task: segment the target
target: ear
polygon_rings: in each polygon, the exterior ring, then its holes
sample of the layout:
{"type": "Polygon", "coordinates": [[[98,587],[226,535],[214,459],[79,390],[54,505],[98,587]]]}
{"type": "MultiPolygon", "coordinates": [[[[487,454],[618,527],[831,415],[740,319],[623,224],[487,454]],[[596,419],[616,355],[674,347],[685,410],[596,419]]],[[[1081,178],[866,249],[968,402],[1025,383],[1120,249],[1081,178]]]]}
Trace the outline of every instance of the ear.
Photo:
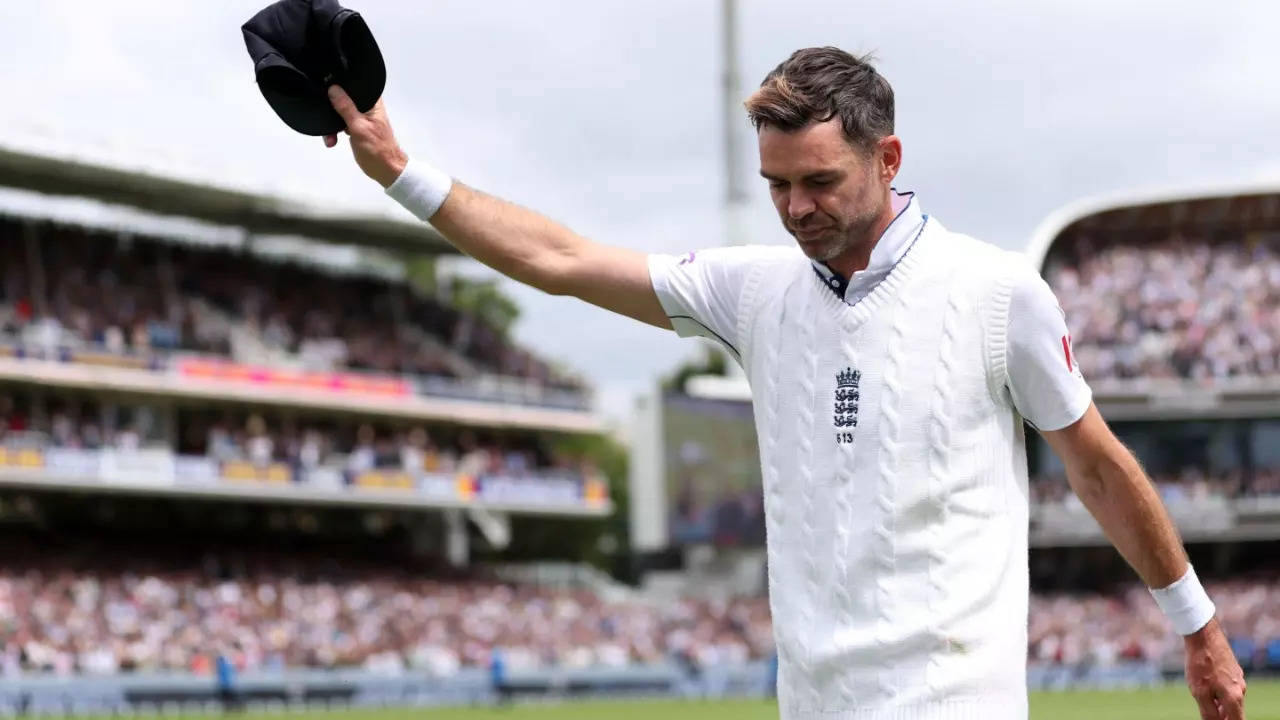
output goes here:
{"type": "Polygon", "coordinates": [[[877,154],[879,162],[879,171],[884,182],[891,183],[896,176],[901,166],[902,158],[902,142],[896,135],[889,135],[880,139],[877,143],[877,154]]]}

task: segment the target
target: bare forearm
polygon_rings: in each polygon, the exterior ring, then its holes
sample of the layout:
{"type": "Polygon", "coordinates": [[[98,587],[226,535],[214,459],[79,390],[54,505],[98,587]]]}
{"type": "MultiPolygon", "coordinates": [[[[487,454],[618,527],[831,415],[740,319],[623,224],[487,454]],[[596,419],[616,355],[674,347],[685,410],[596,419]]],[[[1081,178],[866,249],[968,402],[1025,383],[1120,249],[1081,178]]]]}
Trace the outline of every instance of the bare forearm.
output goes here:
{"type": "Polygon", "coordinates": [[[567,228],[538,213],[476,190],[456,181],[447,198],[430,223],[458,249],[509,277],[550,293],[565,294],[565,280],[569,261],[583,253],[590,241],[577,235],[567,228]]]}
{"type": "Polygon", "coordinates": [[[516,280],[556,295],[571,295],[601,307],[668,330],[671,324],[653,292],[648,274],[646,256],[636,251],[595,243],[535,212],[455,182],[449,196],[431,220],[432,225],[463,252],[516,280]]]}
{"type": "MultiPolygon", "coordinates": [[[[396,142],[381,99],[369,113],[361,113],[344,91],[335,86],[329,88],[330,101],[347,125],[353,155],[361,169],[422,220],[428,221],[458,249],[513,279],[552,294],[575,296],[601,307],[669,330],[669,321],[651,285],[645,253],[594,243],[540,214],[473,189],[428,166],[420,173],[413,173],[408,158],[396,142]]],[[[328,148],[337,145],[336,135],[324,138],[328,148]]]]}
{"type": "Polygon", "coordinates": [[[1116,441],[1117,446],[1106,458],[1091,466],[1068,471],[1068,479],[1074,490],[1102,528],[1108,538],[1149,587],[1162,589],[1180,578],[1187,569],[1187,561],[1180,538],[1155,489],[1132,454],[1116,441]]]}

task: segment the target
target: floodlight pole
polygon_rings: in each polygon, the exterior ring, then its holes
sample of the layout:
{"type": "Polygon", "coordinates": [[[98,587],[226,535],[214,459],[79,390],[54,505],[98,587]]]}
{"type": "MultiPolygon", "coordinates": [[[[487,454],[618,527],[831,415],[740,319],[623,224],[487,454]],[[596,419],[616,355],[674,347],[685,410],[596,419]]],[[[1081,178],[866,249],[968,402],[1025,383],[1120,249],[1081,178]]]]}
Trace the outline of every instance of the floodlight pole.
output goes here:
{"type": "MultiPolygon", "coordinates": [[[[725,192],[722,217],[725,246],[748,244],[748,195],[743,181],[741,131],[744,121],[738,57],[737,0],[721,0],[722,44],[722,130],[725,192]]],[[[728,378],[739,378],[743,376],[742,369],[726,349],[720,347],[719,352],[724,352],[728,378]]]]}
{"type": "MultiPolygon", "coordinates": [[[[734,220],[732,211],[746,206],[748,199],[742,176],[740,131],[743,121],[742,95],[738,63],[737,0],[722,0],[723,104],[722,126],[725,169],[725,209],[729,220],[734,220]]],[[[742,244],[745,239],[742,234],[746,226],[738,226],[733,222],[726,222],[726,245],[742,244]]]]}

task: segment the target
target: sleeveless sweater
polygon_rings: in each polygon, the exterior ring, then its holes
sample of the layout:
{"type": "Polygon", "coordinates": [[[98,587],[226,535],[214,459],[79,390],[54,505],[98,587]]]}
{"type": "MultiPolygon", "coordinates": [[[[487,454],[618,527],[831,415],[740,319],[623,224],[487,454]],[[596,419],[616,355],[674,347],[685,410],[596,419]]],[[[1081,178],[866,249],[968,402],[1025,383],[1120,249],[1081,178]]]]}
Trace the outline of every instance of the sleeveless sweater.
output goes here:
{"type": "Polygon", "coordinates": [[[738,328],[740,357],[752,389],[764,484],[770,602],[779,657],[779,702],[783,720],[937,720],[1025,718],[1028,501],[1023,426],[1006,389],[1005,346],[1011,288],[1020,266],[1016,255],[945,229],[929,217],[905,255],[869,294],[851,307],[834,295],[800,252],[751,269],[742,288],[738,328]]]}

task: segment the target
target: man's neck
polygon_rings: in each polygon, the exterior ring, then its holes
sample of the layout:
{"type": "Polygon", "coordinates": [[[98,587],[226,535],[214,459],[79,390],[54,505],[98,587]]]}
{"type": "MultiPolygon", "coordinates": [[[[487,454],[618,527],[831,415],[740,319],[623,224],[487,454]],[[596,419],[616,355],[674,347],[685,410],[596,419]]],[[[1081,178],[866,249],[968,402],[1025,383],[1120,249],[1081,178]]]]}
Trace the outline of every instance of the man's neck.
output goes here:
{"type": "Polygon", "coordinates": [[[877,220],[865,236],[851,246],[842,254],[826,262],[827,266],[846,280],[850,279],[855,272],[864,270],[868,267],[873,250],[878,242],[895,218],[892,203],[886,201],[882,212],[877,220]]]}

